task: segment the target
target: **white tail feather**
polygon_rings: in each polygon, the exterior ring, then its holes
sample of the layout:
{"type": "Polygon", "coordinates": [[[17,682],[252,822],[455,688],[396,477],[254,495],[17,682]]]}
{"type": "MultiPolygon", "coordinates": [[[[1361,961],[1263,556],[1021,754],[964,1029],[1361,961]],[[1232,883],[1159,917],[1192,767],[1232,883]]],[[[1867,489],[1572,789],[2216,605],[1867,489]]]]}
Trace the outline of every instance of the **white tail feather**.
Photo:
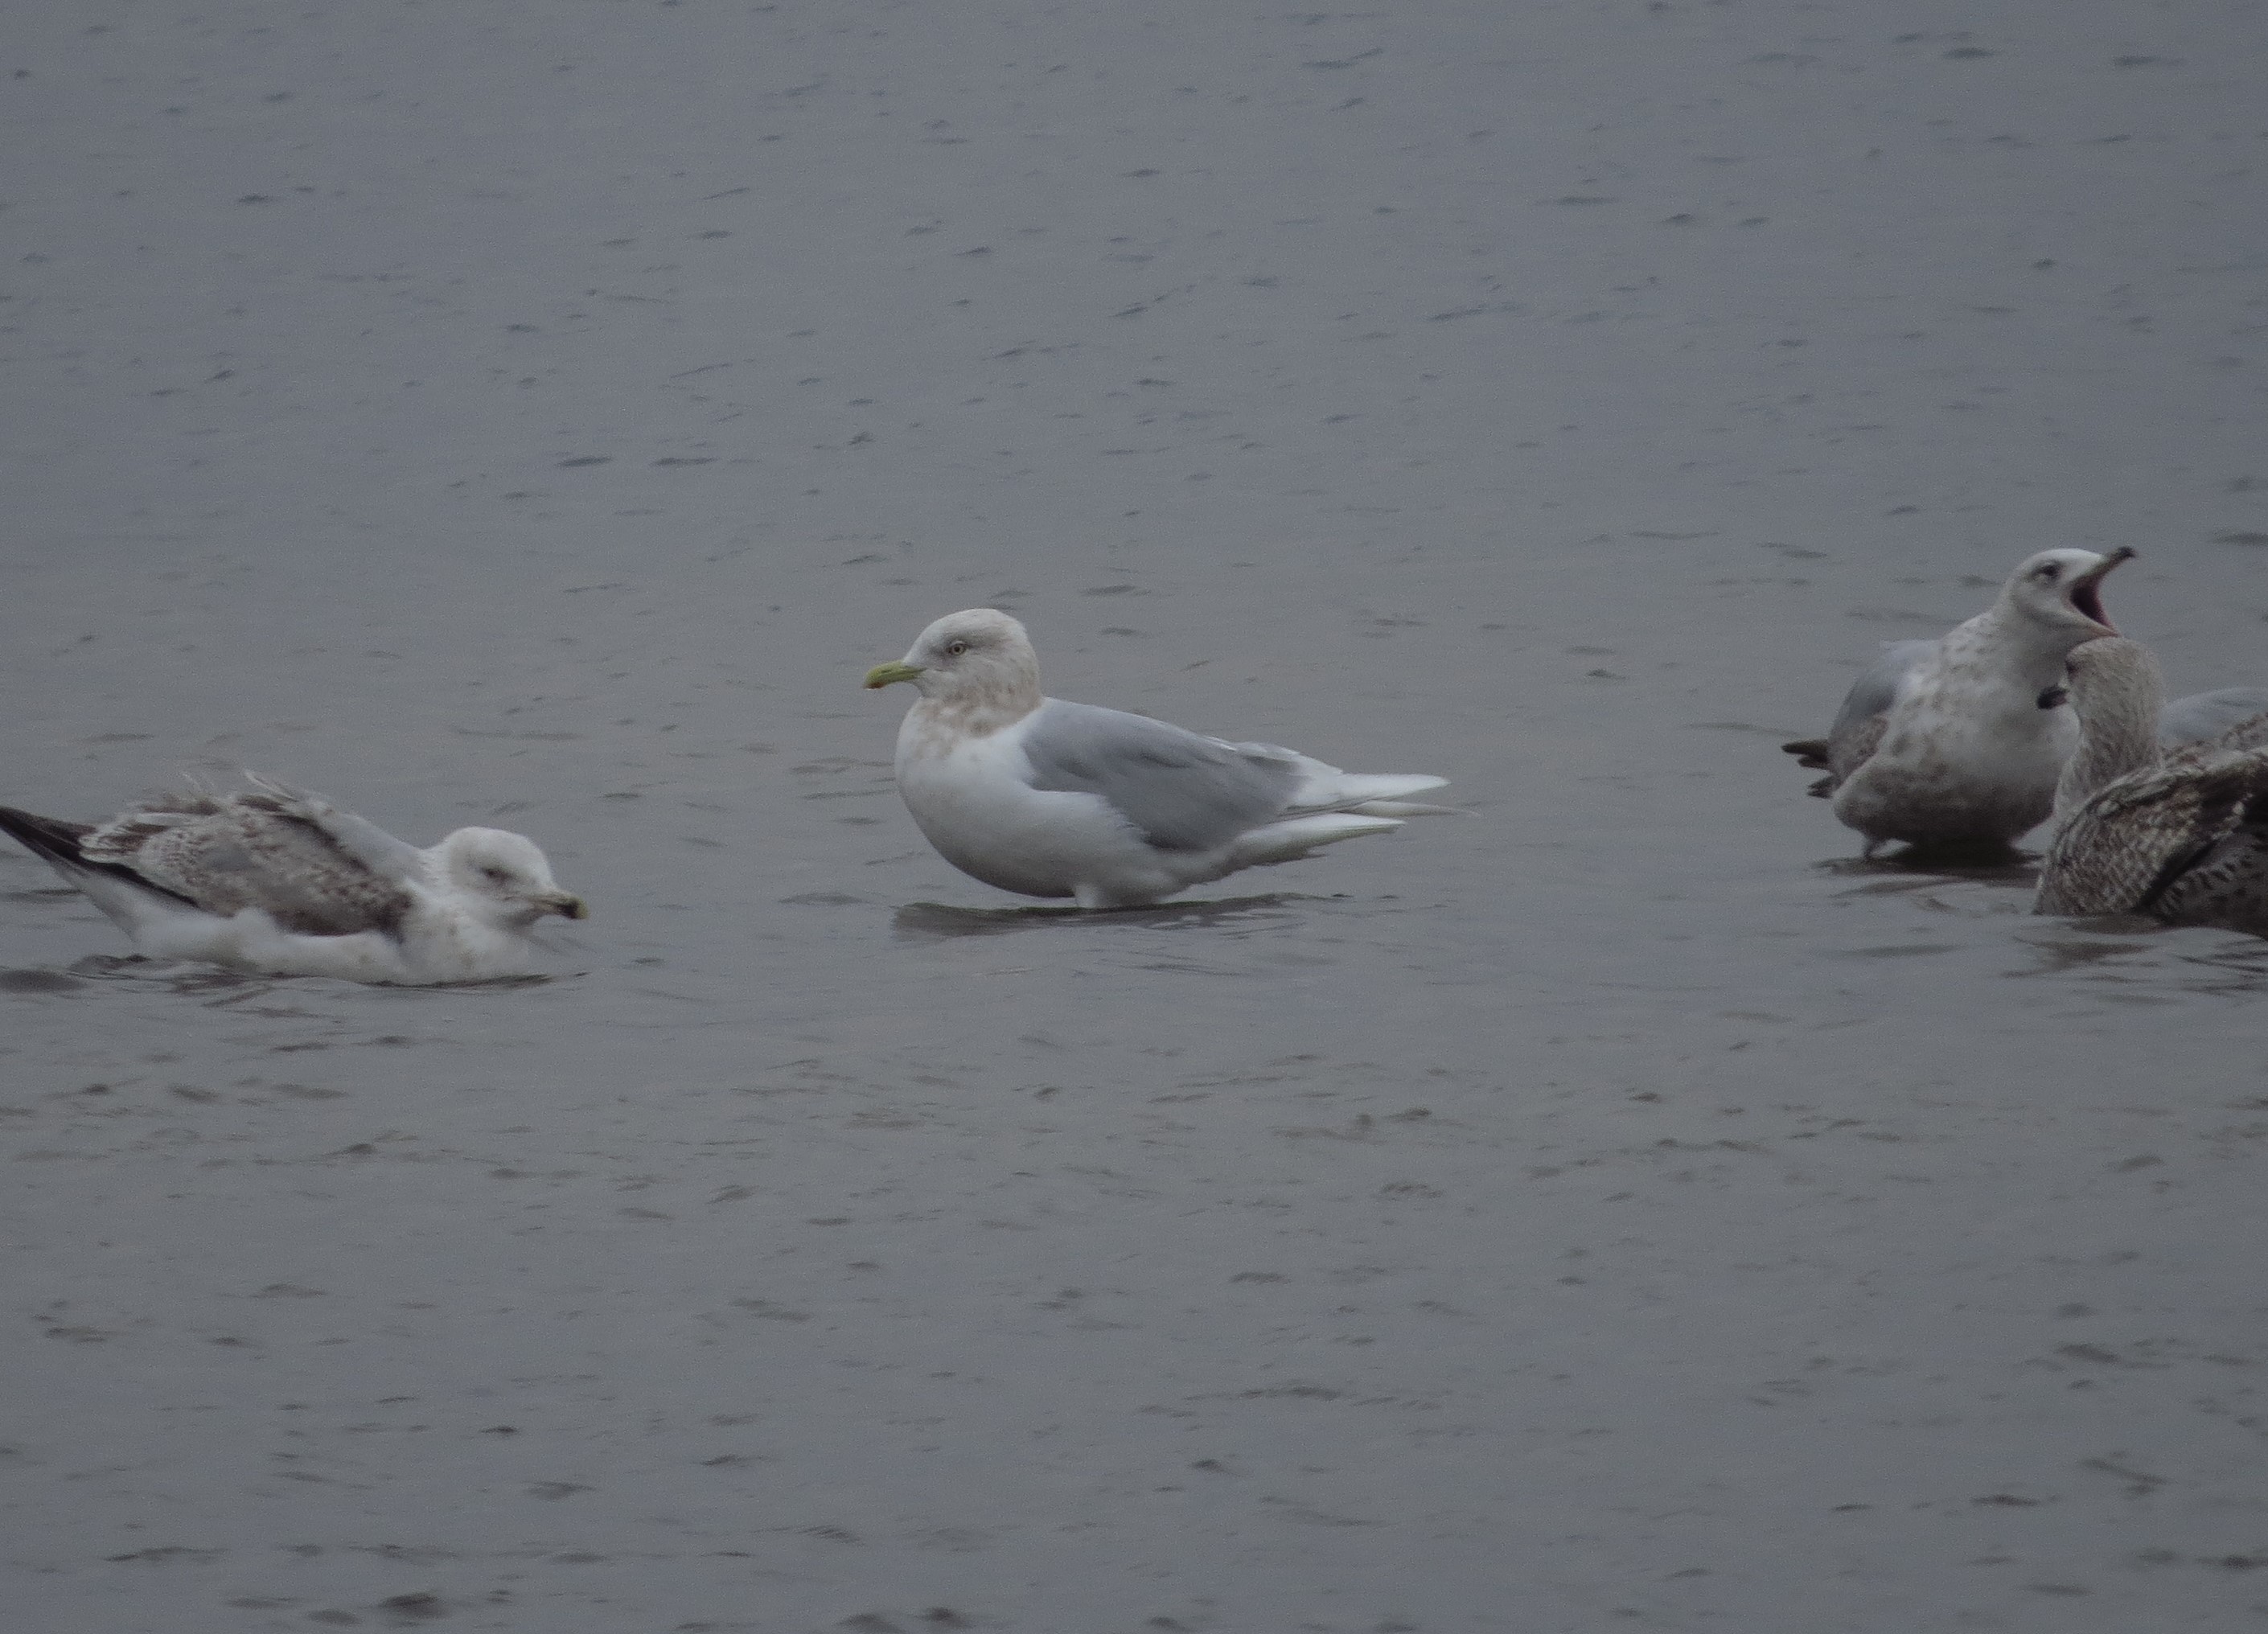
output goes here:
{"type": "Polygon", "coordinates": [[[1331,803],[1343,808],[1371,800],[1395,800],[1447,786],[1447,778],[1423,775],[1361,774],[1336,773],[1329,792],[1331,803]]]}
{"type": "Polygon", "coordinates": [[[1248,832],[1236,840],[1233,852],[1235,867],[1265,865],[1298,859],[1325,845],[1363,835],[1389,832],[1403,826],[1397,819],[1326,813],[1283,820],[1248,832]]]}
{"type": "Polygon", "coordinates": [[[1371,816],[1403,818],[1420,816],[1470,814],[1463,808],[1421,802],[1381,799],[1366,801],[1344,807],[1345,811],[1371,816]]]}
{"type": "Polygon", "coordinates": [[[1363,809],[1373,802],[1395,801],[1447,785],[1447,779],[1428,775],[1350,773],[1307,756],[1293,754],[1302,777],[1289,803],[1291,811],[1314,813],[1363,809]]]}
{"type": "Polygon", "coordinates": [[[201,910],[172,896],[100,869],[71,867],[57,863],[55,870],[80,889],[98,909],[137,942],[165,927],[202,921],[206,917],[201,910]]]}

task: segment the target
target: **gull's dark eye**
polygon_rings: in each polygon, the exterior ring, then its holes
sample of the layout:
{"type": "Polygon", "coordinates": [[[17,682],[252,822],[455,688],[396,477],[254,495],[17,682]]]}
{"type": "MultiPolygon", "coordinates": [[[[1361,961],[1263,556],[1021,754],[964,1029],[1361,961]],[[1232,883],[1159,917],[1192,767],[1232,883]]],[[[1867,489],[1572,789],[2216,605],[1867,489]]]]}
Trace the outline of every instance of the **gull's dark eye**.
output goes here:
{"type": "Polygon", "coordinates": [[[2056,581],[2058,572],[2057,564],[2048,563],[2036,570],[2036,576],[2043,581],[2051,583],[2056,581]]]}
{"type": "Polygon", "coordinates": [[[957,657],[965,653],[968,649],[968,644],[964,640],[955,639],[946,644],[945,651],[950,656],[957,657]]]}
{"type": "Polygon", "coordinates": [[[494,882],[502,883],[508,878],[506,871],[497,865],[483,865],[480,871],[483,877],[494,882]]]}

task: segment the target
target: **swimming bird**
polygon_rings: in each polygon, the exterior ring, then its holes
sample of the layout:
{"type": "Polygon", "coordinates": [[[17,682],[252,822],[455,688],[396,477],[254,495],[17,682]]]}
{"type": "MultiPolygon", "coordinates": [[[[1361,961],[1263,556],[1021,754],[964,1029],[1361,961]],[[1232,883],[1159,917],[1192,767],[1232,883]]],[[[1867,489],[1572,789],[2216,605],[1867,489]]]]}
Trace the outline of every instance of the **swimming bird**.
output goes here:
{"type": "Polygon", "coordinates": [[[902,660],[876,666],[864,680],[870,689],[908,681],[921,694],[902,720],[895,759],[898,788],[917,826],[945,858],[964,872],[1004,890],[1101,909],[1143,905],[1244,868],[1290,861],[1336,841],[1396,829],[1403,817],[1443,811],[1406,799],[1446,784],[1438,776],[1352,774],[1276,745],[1222,741],[1138,715],[1049,698],[1042,694],[1036,657],[1023,624],[1001,610],[976,607],[948,615],[930,624],[902,660]]]}
{"type": "MultiPolygon", "coordinates": [[[[1906,675],[1939,651],[1940,637],[1887,642],[1876,659],[1853,681],[1827,738],[1785,744],[1786,752],[1800,754],[1801,766],[1830,773],[1814,783],[1809,791],[1819,798],[1831,798],[1839,779],[1863,759],[1879,736],[1881,724],[1906,675]]],[[[2268,710],[2268,688],[2228,688],[2187,696],[2168,702],[2160,712],[2156,741],[2165,749],[2209,740],[2241,721],[2268,710]]]]}
{"type": "Polygon", "coordinates": [[[0,828],[49,864],[151,955],[201,960],[242,970],[411,984],[480,980],[513,973],[526,966],[531,927],[544,914],[585,918],[583,900],[558,887],[542,851],[523,835],[486,828],[460,828],[428,850],[416,848],[319,796],[254,777],[248,791],[221,795],[196,789],[140,801],[99,825],[72,823],[0,806],[0,828]]]}
{"type": "Polygon", "coordinates": [[[2098,593],[2102,578],[2135,552],[2123,547],[2107,556],[2070,548],[2037,553],[2018,565],[1992,607],[1937,640],[1894,643],[1854,682],[1827,738],[1785,744],[1804,766],[1827,771],[1811,792],[1833,799],[1837,818],[1867,836],[1867,855],[1891,840],[1923,845],[2011,842],[2051,814],[2057,776],[2076,741],[2077,729],[2066,710],[2041,707],[2041,695],[2061,682],[2063,656],[2080,642],[2115,634],[2098,593]]]}
{"type": "Polygon", "coordinates": [[[2139,913],[2176,924],[2213,925],[2268,935],[2268,713],[2257,715],[2208,741],[2161,753],[2156,737],[2164,690],[2157,664],[2146,646],[2123,638],[2094,640],[2074,648],[2066,659],[2068,701],[2081,726],[2081,745],[2064,769],[2057,793],[2058,829],[2043,865],[2034,912],[2059,915],[2139,913]]]}

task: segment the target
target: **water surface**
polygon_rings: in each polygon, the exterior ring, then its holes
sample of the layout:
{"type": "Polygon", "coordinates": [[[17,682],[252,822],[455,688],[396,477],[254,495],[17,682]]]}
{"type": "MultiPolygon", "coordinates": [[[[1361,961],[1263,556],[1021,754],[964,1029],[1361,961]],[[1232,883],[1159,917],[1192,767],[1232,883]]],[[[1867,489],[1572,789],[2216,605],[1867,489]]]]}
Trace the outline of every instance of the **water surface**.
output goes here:
{"type": "Polygon", "coordinates": [[[1864,861],[1777,743],[1817,731],[1879,641],[1942,630],[2038,548],[2138,546],[2108,600],[2183,690],[2264,681],[2260,15],[2244,5],[1435,4],[1328,14],[1166,6],[85,4],[19,18],[10,50],[4,348],[11,519],[0,570],[8,801],[88,818],[184,768],[254,766],[320,789],[422,843],[465,821],[525,828],[594,907],[528,984],[410,992],[148,968],[32,857],[0,853],[0,1107],[10,1144],[7,1596],[23,1626],[171,1634],[404,1624],[534,1630],[1815,1630],[2232,1629],[2268,1613],[2260,1441],[2264,944],[2217,933],[2031,919],[2022,865],[1933,872],[1864,861]],[[857,686],[936,614],[981,602],[1029,622],[1052,689],[1373,770],[1441,772],[1471,811],[1126,915],[1027,907],[958,875],[924,847],[889,785],[897,695],[857,686]]]}

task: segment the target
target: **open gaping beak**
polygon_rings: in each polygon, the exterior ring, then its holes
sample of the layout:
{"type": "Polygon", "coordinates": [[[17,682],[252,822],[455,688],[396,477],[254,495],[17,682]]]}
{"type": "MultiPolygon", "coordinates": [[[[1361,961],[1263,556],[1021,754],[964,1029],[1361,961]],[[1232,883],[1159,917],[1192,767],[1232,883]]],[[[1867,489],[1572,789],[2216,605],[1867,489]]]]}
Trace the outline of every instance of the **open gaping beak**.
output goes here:
{"type": "Polygon", "coordinates": [[[2071,581],[2069,600],[2074,609],[2113,636],[2119,634],[2103,609],[2099,592],[2102,580],[2117,566],[2138,554],[2132,548],[2120,547],[2104,557],[2097,567],[2071,581]]]}

